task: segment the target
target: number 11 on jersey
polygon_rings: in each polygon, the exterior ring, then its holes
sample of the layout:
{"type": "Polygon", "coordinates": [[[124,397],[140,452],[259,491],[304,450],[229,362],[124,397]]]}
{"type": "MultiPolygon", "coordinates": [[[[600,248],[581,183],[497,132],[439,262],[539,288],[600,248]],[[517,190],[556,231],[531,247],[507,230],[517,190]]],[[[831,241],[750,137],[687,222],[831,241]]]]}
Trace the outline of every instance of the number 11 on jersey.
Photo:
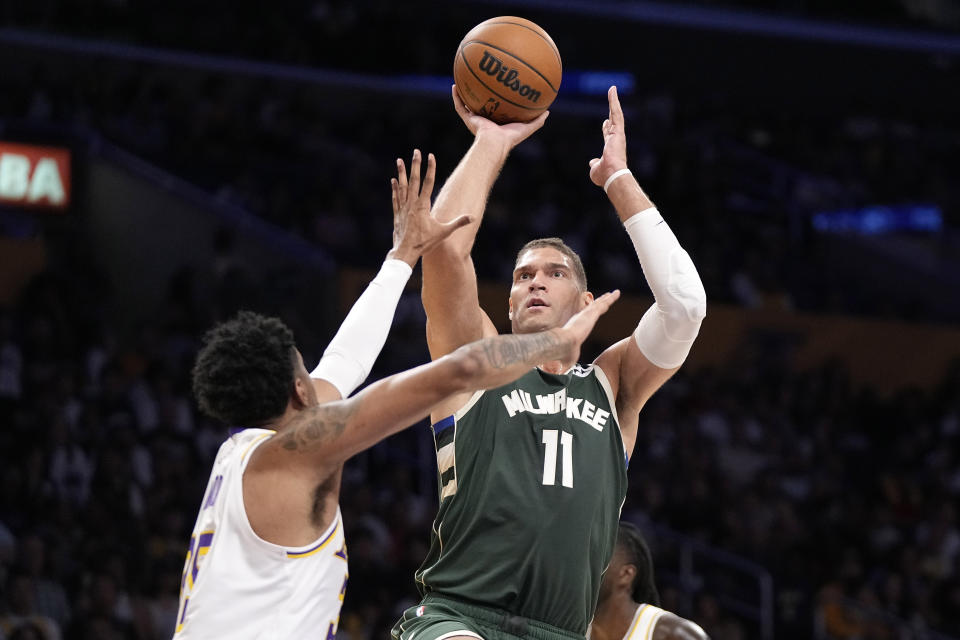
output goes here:
{"type": "Polygon", "coordinates": [[[573,442],[573,437],[571,433],[552,429],[545,429],[542,433],[542,442],[545,446],[542,484],[548,486],[555,486],[558,446],[558,438],[562,456],[562,477],[561,482],[564,487],[573,488],[572,450],[573,442]]]}

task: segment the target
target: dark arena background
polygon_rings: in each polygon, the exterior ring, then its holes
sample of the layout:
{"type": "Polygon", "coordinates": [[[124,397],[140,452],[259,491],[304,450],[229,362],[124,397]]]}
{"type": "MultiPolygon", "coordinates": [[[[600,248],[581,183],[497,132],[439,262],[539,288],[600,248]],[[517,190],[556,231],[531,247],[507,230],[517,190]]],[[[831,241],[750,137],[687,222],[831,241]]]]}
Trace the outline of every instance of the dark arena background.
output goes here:
{"type": "MultiPolygon", "coordinates": [[[[960,0],[787,0],[446,2],[343,0],[148,3],[135,0],[39,1],[0,4],[0,582],[0,638],[166,640],[172,635],[184,554],[212,459],[226,432],[200,415],[190,392],[189,370],[204,330],[242,307],[280,316],[294,329],[309,369],[391,246],[390,186],[395,160],[417,148],[437,154],[440,178],[450,173],[472,139],[450,105],[453,54],[466,31],[488,17],[513,14],[534,20],[552,35],[564,59],[563,85],[545,127],[515,150],[494,190],[474,253],[486,311],[506,329],[506,300],[515,251],[529,238],[559,234],[581,253],[594,291],[622,288],[625,297],[598,326],[584,356],[629,333],[651,299],[628,238],[602,192],[589,182],[587,161],[601,152],[606,88],[616,83],[625,107],[629,164],[691,255],[708,290],[708,315],[687,364],[643,409],[623,517],[639,525],[651,542],[664,607],[696,621],[715,639],[960,639],[960,0]]],[[[418,600],[412,574],[426,552],[437,496],[432,438],[425,422],[395,436],[347,463],[341,501],[350,552],[350,580],[337,639],[383,639],[403,609],[418,600]]],[[[371,380],[428,361],[416,270],[371,380]]]]}

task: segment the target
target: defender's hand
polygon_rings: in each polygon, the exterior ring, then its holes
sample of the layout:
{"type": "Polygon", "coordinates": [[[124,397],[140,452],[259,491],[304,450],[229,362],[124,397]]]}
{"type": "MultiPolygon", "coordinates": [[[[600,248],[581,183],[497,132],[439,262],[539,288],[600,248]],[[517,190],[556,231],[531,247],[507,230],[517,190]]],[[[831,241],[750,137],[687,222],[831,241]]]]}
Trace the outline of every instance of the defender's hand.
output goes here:
{"type": "Polygon", "coordinates": [[[455,85],[452,85],[452,94],[455,110],[464,122],[471,133],[476,136],[482,134],[496,137],[504,143],[506,150],[510,150],[542,127],[549,115],[549,111],[544,112],[534,120],[524,123],[509,123],[500,125],[478,114],[472,112],[465,104],[458,93],[455,85]]]}
{"type": "Polygon", "coordinates": [[[620,296],[620,290],[614,290],[595,299],[589,305],[569,319],[559,331],[568,340],[571,351],[570,357],[563,358],[564,362],[576,362],[579,357],[580,348],[593,329],[597,321],[613,304],[620,296]]]}
{"type": "Polygon", "coordinates": [[[619,170],[627,168],[626,145],[624,118],[615,85],[608,90],[609,116],[602,124],[602,130],[604,141],[603,151],[600,158],[594,158],[589,161],[590,170],[589,175],[592,182],[596,185],[602,187],[610,175],[619,170]]]}
{"type": "Polygon", "coordinates": [[[409,182],[402,159],[397,159],[398,178],[391,179],[393,218],[394,222],[393,237],[393,247],[386,257],[406,261],[411,267],[415,265],[420,256],[429,251],[457,229],[471,223],[471,217],[464,215],[445,223],[438,222],[431,214],[431,199],[435,178],[435,158],[432,153],[428,155],[427,168],[422,184],[420,176],[421,155],[419,150],[414,150],[411,165],[409,182]]]}

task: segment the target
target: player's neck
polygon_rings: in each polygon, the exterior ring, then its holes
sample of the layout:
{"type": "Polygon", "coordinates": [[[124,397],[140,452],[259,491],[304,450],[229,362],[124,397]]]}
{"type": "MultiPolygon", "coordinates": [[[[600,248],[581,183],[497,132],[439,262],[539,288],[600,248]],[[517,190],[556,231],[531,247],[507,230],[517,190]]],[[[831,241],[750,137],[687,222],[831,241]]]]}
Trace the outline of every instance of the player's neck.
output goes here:
{"type": "Polygon", "coordinates": [[[288,402],[287,406],[282,414],[260,425],[260,428],[273,430],[279,433],[284,431],[303,410],[294,407],[292,402],[288,402]]]}
{"type": "Polygon", "coordinates": [[[592,640],[622,640],[627,633],[634,618],[639,605],[627,596],[621,597],[611,597],[597,607],[594,617],[592,628],[594,632],[590,635],[592,640]],[[595,633],[599,628],[600,634],[595,633]]]}

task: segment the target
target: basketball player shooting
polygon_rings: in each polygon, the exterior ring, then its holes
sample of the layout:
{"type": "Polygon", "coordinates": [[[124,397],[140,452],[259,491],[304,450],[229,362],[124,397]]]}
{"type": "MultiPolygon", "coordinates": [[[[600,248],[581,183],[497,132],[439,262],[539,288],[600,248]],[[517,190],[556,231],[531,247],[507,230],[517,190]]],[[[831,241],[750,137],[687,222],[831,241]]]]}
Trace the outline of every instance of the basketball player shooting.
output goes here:
{"type": "Polygon", "coordinates": [[[655,583],[653,563],[651,553],[639,529],[630,523],[620,522],[615,550],[601,583],[596,613],[592,622],[589,640],[709,640],[703,629],[693,622],[659,607],[659,595],[655,583]]]}
{"type": "Polygon", "coordinates": [[[343,401],[364,379],[384,341],[402,288],[419,256],[470,219],[464,216],[441,224],[429,215],[436,162],[431,155],[421,188],[419,152],[415,152],[408,183],[402,162],[398,161],[399,179],[393,182],[394,245],[382,270],[354,306],[311,378],[288,328],[276,319],[245,312],[209,331],[193,371],[194,392],[203,411],[229,425],[247,427],[224,442],[216,457],[190,542],[182,580],[175,640],[335,637],[347,582],[347,554],[338,502],[343,461],[427,415],[432,407],[450,394],[502,385],[543,360],[575,357],[597,318],[617,299],[617,291],[602,297],[596,309],[588,308],[555,331],[529,336],[507,336],[475,342],[431,363],[381,380],[343,401]]]}
{"type": "MultiPolygon", "coordinates": [[[[432,412],[440,478],[440,506],[432,531],[431,549],[416,576],[423,598],[419,607],[410,608],[393,629],[394,638],[424,640],[459,638],[499,638],[503,632],[559,638],[582,637],[595,610],[601,574],[611,558],[627,484],[626,465],[636,439],[639,413],[647,400],[684,362],[705,315],[706,297],[696,269],[671,230],[627,168],[624,118],[615,87],[609,88],[609,117],[602,123],[603,153],[589,162],[589,179],[606,192],[635,248],[655,302],[640,320],[635,332],[607,348],[590,366],[565,359],[544,360],[514,383],[487,392],[476,390],[452,396],[432,412]]],[[[433,213],[442,222],[467,213],[473,220],[423,256],[422,300],[427,314],[427,338],[432,358],[441,358],[464,344],[498,333],[478,301],[476,276],[470,254],[490,190],[510,151],[544,124],[547,112],[530,122],[499,125],[468,110],[453,87],[454,107],[475,138],[472,145],[439,194],[433,213]]],[[[507,310],[514,335],[534,335],[563,325],[571,317],[594,304],[579,257],[558,238],[535,240],[521,248],[515,263],[507,310]]]]}

